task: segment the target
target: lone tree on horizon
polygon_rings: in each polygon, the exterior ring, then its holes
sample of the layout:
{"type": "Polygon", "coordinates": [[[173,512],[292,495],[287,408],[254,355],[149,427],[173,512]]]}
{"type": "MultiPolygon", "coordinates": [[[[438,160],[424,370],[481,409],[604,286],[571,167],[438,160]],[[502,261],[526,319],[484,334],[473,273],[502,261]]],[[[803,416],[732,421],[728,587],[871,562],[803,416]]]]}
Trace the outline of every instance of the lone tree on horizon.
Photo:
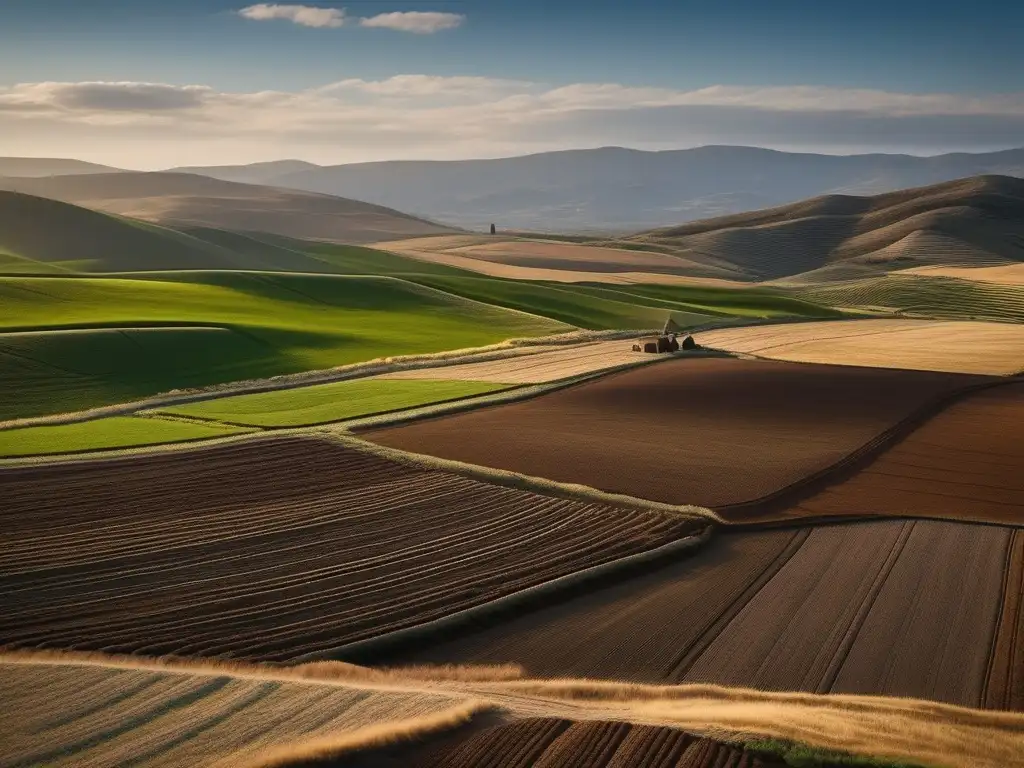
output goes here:
{"type": "Polygon", "coordinates": [[[490,223],[490,234],[496,234],[496,228],[494,223],[490,223]]]}

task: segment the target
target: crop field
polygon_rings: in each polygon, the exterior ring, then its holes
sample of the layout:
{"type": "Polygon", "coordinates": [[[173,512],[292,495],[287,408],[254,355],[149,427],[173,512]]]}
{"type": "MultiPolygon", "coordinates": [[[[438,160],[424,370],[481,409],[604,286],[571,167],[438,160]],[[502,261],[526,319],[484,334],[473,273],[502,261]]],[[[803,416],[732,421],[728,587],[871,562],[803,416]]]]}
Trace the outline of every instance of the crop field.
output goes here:
{"type": "MultiPolygon", "coordinates": [[[[707,738],[701,738],[673,728],[629,724],[625,722],[578,721],[550,718],[526,718],[457,735],[442,742],[399,751],[393,757],[411,768],[567,768],[571,766],[586,766],[590,768],[628,768],[634,766],[649,768],[785,768],[785,763],[707,738]]],[[[353,768],[373,765],[384,756],[369,750],[352,761],[353,768]]]]}
{"type": "Polygon", "coordinates": [[[804,760],[787,765],[849,765],[837,753],[865,755],[866,764],[887,768],[939,764],[957,768],[1007,768],[1024,747],[1024,715],[971,710],[911,699],[778,694],[717,686],[652,687],[591,681],[547,681],[491,678],[486,670],[467,668],[397,670],[384,673],[338,663],[280,667],[55,653],[40,657],[6,653],[0,661],[0,698],[20,716],[6,727],[0,746],[0,762],[6,766],[160,766],[211,765],[220,768],[265,768],[304,765],[384,766],[581,766],[692,766],[714,768],[774,768],[783,752],[804,760]],[[716,741],[715,736],[748,744],[748,751],[716,741]]]}
{"type": "Polygon", "coordinates": [[[953,277],[967,280],[1008,285],[1024,286],[1024,263],[1014,263],[1004,265],[983,267],[944,265],[919,267],[901,271],[899,274],[929,276],[936,276],[953,277]]]}
{"type": "MultiPolygon", "coordinates": [[[[160,413],[176,414],[228,423],[266,427],[294,427],[311,425],[399,410],[493,392],[504,388],[501,384],[471,380],[455,380],[427,380],[393,381],[377,378],[363,379],[221,398],[191,404],[160,409],[160,413]]],[[[425,379],[438,379],[435,368],[416,371],[425,374],[433,371],[436,375],[421,377],[425,379]]]]}
{"type": "Polygon", "coordinates": [[[934,399],[985,379],[963,375],[839,366],[818,366],[722,358],[694,358],[673,360],[620,373],[527,400],[366,432],[367,439],[392,447],[668,503],[716,507],[752,500],[780,490],[812,473],[827,468],[934,399]]]}
{"type": "Polygon", "coordinates": [[[793,291],[791,295],[835,307],[860,308],[883,308],[911,315],[948,319],[1024,322],[1024,288],[1021,284],[1019,265],[1013,272],[1008,267],[986,267],[954,270],[954,275],[942,275],[948,268],[922,268],[930,271],[916,274],[895,274],[814,286],[793,291]],[[991,282],[980,275],[977,280],[970,278],[970,272],[986,273],[990,270],[998,270],[991,275],[996,279],[991,282]]]}
{"type": "Polygon", "coordinates": [[[204,272],[163,275],[160,279],[0,278],[0,331],[33,331],[29,333],[0,333],[1,376],[0,419],[85,409],[170,390],[328,367],[383,357],[483,346],[509,339],[569,331],[563,323],[483,305],[394,278],[204,272]]]}
{"type": "Polygon", "coordinates": [[[1020,636],[1014,636],[1002,606],[1004,594],[1015,607],[1020,603],[1019,584],[1004,586],[1004,573],[1015,536],[1014,529],[932,521],[893,520],[809,528],[721,534],[688,559],[662,569],[540,610],[387,662],[520,664],[532,675],[621,679],[651,682],[703,682],[763,689],[917,697],[969,706],[996,706],[1021,695],[1019,669],[1010,663],[1021,656],[1020,636]]]}
{"type": "Polygon", "coordinates": [[[75,648],[123,652],[282,660],[331,649],[392,630],[419,624],[582,569],[672,543],[695,531],[696,519],[548,497],[394,462],[315,438],[280,438],[116,459],[13,468],[0,471],[4,544],[0,553],[0,590],[5,596],[0,643],[20,647],[75,648]]]}
{"type": "Polygon", "coordinates": [[[614,367],[651,362],[656,356],[630,351],[634,342],[628,338],[614,341],[603,341],[540,352],[533,354],[465,364],[400,371],[379,376],[380,380],[446,379],[469,382],[490,382],[516,384],[546,383],[614,367]]]}
{"type": "Polygon", "coordinates": [[[152,418],[125,416],[69,424],[8,429],[0,430],[0,457],[5,458],[137,447],[222,437],[251,431],[244,428],[214,423],[203,424],[152,418]]]}
{"type": "Polygon", "coordinates": [[[998,375],[1014,374],[1024,369],[1024,324],[888,319],[866,319],[846,321],[813,322],[720,329],[699,334],[699,344],[713,348],[789,361],[998,375]]]}
{"type": "Polygon", "coordinates": [[[1024,383],[1015,383],[976,392],[950,405],[850,477],[782,510],[718,510],[727,520],[738,522],[853,516],[874,517],[924,517],[1018,525],[1024,525],[1024,417],[1024,383]]]}
{"type": "Polygon", "coordinates": [[[6,766],[167,766],[208,765],[237,756],[229,765],[252,765],[261,752],[301,740],[343,735],[390,718],[397,720],[435,715],[450,709],[460,700],[444,693],[386,691],[249,677],[110,666],[0,663],[0,695],[5,705],[19,712],[17,723],[7,720],[0,750],[0,764],[6,766]]]}

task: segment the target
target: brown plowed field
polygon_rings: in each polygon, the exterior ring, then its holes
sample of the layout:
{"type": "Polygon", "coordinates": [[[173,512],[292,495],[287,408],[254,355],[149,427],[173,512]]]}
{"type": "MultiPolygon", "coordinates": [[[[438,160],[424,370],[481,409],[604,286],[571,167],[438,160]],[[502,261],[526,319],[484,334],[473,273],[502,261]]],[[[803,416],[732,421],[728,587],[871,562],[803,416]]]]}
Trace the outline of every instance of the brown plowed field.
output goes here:
{"type": "Polygon", "coordinates": [[[925,517],[1024,525],[1024,383],[1013,383],[973,393],[946,408],[888,449],[853,476],[785,509],[719,509],[720,514],[731,523],[846,516],[925,517]]]}
{"type": "MultiPolygon", "coordinates": [[[[1013,528],[918,520],[853,523],[798,530],[778,530],[720,534],[688,560],[414,654],[393,662],[520,663],[529,674],[624,679],[648,682],[710,682],[766,689],[912,696],[972,706],[986,706],[985,688],[1003,591],[1004,573],[1013,528]]],[[[1007,627],[998,653],[1003,669],[1021,654],[1020,642],[1007,627]]]]}
{"type": "Polygon", "coordinates": [[[985,701],[985,705],[991,708],[1018,711],[1024,710],[1024,529],[1014,529],[1006,561],[1003,600],[997,631],[995,650],[991,662],[985,701]]]}
{"type": "Polygon", "coordinates": [[[0,645],[285,660],[426,621],[578,570],[662,545],[684,536],[694,523],[679,517],[546,497],[430,470],[396,464],[322,439],[287,438],[105,461],[0,471],[0,531],[0,590],[5,608],[0,617],[0,645]]]}
{"type": "Polygon", "coordinates": [[[772,361],[703,358],[674,360],[618,374],[529,400],[367,432],[369,439],[393,447],[664,502],[715,507],[751,500],[771,493],[831,465],[926,404],[957,389],[987,379],[956,374],[784,363],[772,361]]]}
{"type": "Polygon", "coordinates": [[[385,765],[406,766],[414,768],[774,768],[785,764],[710,739],[697,737],[676,729],[618,722],[584,721],[550,718],[531,718],[475,729],[465,729],[439,744],[373,751],[351,756],[343,764],[360,768],[385,765]]]}

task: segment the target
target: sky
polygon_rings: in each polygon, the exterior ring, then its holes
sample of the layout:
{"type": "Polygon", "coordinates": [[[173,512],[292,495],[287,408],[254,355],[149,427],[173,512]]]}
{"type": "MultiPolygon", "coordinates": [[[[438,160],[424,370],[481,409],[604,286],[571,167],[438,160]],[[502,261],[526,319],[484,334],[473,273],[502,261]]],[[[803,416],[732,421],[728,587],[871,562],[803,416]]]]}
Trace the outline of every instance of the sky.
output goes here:
{"type": "Polygon", "coordinates": [[[0,156],[72,157],[139,170],[295,158],[326,164],[396,159],[461,159],[613,145],[653,150],[731,143],[825,153],[990,151],[1024,145],[1024,2],[921,0],[473,0],[384,0],[260,3],[224,0],[0,0],[0,156]]]}

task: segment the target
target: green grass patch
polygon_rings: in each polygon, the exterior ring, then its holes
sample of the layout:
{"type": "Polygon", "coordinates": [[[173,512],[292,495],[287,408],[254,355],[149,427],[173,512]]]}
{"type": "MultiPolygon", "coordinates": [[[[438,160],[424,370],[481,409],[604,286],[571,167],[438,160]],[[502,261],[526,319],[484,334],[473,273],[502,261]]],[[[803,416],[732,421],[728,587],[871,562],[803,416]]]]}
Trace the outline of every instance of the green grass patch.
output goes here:
{"type": "Polygon", "coordinates": [[[217,424],[197,424],[154,418],[123,416],[71,424],[0,430],[0,457],[8,458],[128,448],[222,437],[253,431],[248,429],[217,424]]]}
{"type": "Polygon", "coordinates": [[[468,381],[398,380],[359,379],[271,392],[234,396],[163,409],[159,412],[261,427],[292,427],[305,426],[401,410],[488,393],[509,388],[507,384],[468,381]]]}
{"type": "Polygon", "coordinates": [[[484,346],[512,338],[544,335],[569,330],[561,323],[463,300],[411,282],[391,278],[210,271],[166,274],[142,278],[0,278],[0,420],[55,413],[117,403],[165,391],[330,367],[384,357],[484,346]],[[33,331],[12,336],[3,331],[33,331]]]}
{"type": "Polygon", "coordinates": [[[743,748],[756,754],[768,756],[784,761],[786,765],[796,768],[838,768],[845,766],[868,768],[924,768],[917,764],[874,757],[855,755],[816,748],[808,745],[773,739],[766,739],[746,743],[743,748]]]}

